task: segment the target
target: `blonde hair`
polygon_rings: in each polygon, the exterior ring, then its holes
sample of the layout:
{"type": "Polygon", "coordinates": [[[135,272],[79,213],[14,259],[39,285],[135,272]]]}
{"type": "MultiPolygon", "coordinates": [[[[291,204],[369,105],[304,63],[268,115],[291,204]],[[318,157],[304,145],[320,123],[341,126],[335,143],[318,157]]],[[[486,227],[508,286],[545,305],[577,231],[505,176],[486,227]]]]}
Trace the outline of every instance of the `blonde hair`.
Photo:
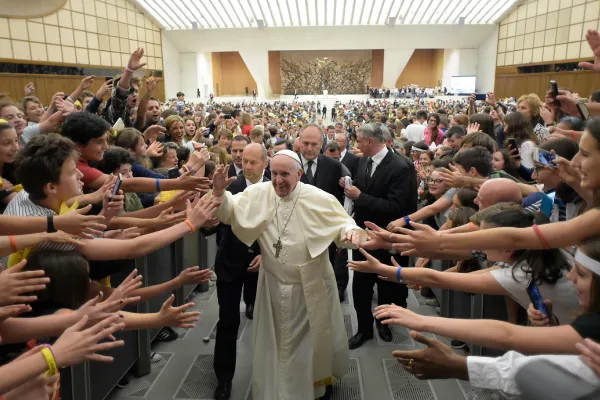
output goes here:
{"type": "Polygon", "coordinates": [[[529,94],[523,95],[517,100],[517,105],[524,101],[530,104],[532,117],[540,117],[540,111],[544,104],[538,95],[534,93],[529,94]]]}
{"type": "Polygon", "coordinates": [[[241,125],[252,125],[252,119],[251,114],[243,112],[241,118],[242,120],[241,125]]]}
{"type": "Polygon", "coordinates": [[[167,133],[170,134],[170,129],[173,124],[177,122],[181,122],[183,126],[184,124],[185,126],[184,120],[178,115],[170,115],[170,116],[166,118],[164,122],[164,126],[167,130],[167,133]]]}

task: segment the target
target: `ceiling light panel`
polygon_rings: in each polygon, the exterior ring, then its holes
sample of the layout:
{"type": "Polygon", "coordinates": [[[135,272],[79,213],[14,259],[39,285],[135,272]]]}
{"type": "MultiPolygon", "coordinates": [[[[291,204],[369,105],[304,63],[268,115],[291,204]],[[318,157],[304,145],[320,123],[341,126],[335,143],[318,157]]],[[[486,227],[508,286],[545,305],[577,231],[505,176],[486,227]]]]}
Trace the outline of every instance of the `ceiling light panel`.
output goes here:
{"type": "Polygon", "coordinates": [[[268,27],[343,26],[373,25],[384,26],[389,24],[390,18],[395,18],[395,25],[442,24],[458,24],[463,17],[465,24],[496,24],[513,6],[525,0],[339,0],[135,0],[136,4],[166,30],[178,30],[193,29],[194,25],[201,29],[236,28],[256,28],[260,19],[268,27]]]}

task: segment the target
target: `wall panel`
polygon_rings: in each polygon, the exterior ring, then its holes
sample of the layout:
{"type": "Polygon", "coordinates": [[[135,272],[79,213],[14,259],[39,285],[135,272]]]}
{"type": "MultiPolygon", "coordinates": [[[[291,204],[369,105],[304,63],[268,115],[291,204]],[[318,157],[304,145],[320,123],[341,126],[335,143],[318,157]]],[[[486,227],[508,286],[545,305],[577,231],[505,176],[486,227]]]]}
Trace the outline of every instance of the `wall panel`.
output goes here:
{"type": "Polygon", "coordinates": [[[495,88],[496,97],[500,98],[519,95],[527,93],[537,93],[542,99],[549,88],[549,80],[556,80],[559,86],[569,88],[582,97],[588,97],[592,92],[600,87],[600,75],[586,71],[575,71],[573,72],[541,73],[536,74],[504,75],[496,75],[495,88]]]}
{"type": "Polygon", "coordinates": [[[239,53],[240,52],[212,52],[213,68],[214,96],[245,95],[245,87],[248,87],[249,93],[254,89],[258,89],[255,81],[239,53]]]}
{"type": "MultiPolygon", "coordinates": [[[[14,100],[17,101],[24,97],[24,87],[29,82],[33,82],[36,90],[34,94],[42,101],[44,105],[49,105],[53,95],[58,92],[63,92],[67,95],[74,91],[78,86],[83,78],[82,76],[64,75],[28,74],[0,73],[0,84],[1,92],[9,96],[14,100]]],[[[161,99],[165,99],[164,81],[161,80],[153,96],[161,99]]],[[[94,93],[101,87],[104,82],[104,77],[98,77],[93,84],[88,90],[94,93]]]]}
{"type": "Polygon", "coordinates": [[[273,94],[281,94],[281,82],[280,59],[281,55],[279,51],[268,51],[269,65],[269,81],[271,88],[273,94]]]}
{"type": "Polygon", "coordinates": [[[371,87],[381,88],[383,82],[383,76],[384,54],[384,50],[372,50],[372,60],[371,87]]]}
{"type": "Polygon", "coordinates": [[[408,85],[415,84],[424,87],[430,86],[431,87],[436,86],[442,78],[444,54],[443,50],[427,49],[416,49],[409,61],[396,82],[396,87],[400,87],[408,85]]]}

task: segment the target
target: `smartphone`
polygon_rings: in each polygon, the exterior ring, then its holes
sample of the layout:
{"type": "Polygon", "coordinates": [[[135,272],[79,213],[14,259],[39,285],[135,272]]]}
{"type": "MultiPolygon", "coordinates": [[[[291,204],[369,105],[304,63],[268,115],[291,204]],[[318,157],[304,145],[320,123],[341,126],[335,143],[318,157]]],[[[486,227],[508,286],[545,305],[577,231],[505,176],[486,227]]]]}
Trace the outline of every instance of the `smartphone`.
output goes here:
{"type": "Polygon", "coordinates": [[[475,94],[475,100],[480,101],[485,101],[486,99],[486,94],[475,94]]]}
{"type": "Polygon", "coordinates": [[[583,120],[588,120],[590,117],[589,111],[585,103],[577,103],[577,108],[583,120]]]}
{"type": "Polygon", "coordinates": [[[122,181],[122,174],[119,173],[116,181],[110,198],[112,199],[113,198],[118,194],[122,181]]]}
{"type": "Polygon", "coordinates": [[[537,286],[533,280],[527,288],[527,292],[532,303],[535,309],[545,314],[546,316],[551,317],[545,304],[542,296],[537,286]]]}
{"type": "Polygon", "coordinates": [[[113,79],[114,78],[110,76],[106,76],[105,79],[105,81],[108,81],[113,79]]]}
{"type": "Polygon", "coordinates": [[[508,145],[512,148],[508,150],[516,149],[516,153],[519,154],[519,148],[517,144],[516,139],[512,138],[510,139],[508,139],[508,145]]]}
{"type": "Polygon", "coordinates": [[[224,114],[224,119],[232,119],[232,114],[224,114]]]}
{"type": "Polygon", "coordinates": [[[179,176],[178,169],[179,168],[176,167],[168,169],[167,175],[169,179],[177,179],[179,176]]]}
{"type": "Polygon", "coordinates": [[[557,168],[557,167],[554,161],[556,158],[556,154],[554,154],[548,151],[537,148],[534,149],[533,157],[534,161],[544,165],[547,165],[553,168],[557,168]]]}
{"type": "Polygon", "coordinates": [[[560,101],[556,100],[556,99],[559,94],[557,82],[553,80],[550,81],[550,86],[553,96],[554,100],[554,104],[558,107],[560,107],[560,101]]]}

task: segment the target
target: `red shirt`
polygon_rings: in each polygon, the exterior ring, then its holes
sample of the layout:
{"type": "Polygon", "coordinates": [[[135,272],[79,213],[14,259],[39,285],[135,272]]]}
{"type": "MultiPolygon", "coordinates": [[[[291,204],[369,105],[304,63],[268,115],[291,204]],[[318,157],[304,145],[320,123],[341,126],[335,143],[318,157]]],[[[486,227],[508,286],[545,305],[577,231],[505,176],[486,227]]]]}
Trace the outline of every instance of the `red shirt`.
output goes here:
{"type": "Polygon", "coordinates": [[[253,128],[251,125],[243,125],[242,128],[242,135],[246,136],[250,136],[250,133],[253,128]]]}
{"type": "Polygon", "coordinates": [[[86,161],[79,159],[76,165],[78,170],[83,174],[82,181],[84,184],[86,186],[100,178],[104,173],[97,169],[89,166],[86,161]]]}

